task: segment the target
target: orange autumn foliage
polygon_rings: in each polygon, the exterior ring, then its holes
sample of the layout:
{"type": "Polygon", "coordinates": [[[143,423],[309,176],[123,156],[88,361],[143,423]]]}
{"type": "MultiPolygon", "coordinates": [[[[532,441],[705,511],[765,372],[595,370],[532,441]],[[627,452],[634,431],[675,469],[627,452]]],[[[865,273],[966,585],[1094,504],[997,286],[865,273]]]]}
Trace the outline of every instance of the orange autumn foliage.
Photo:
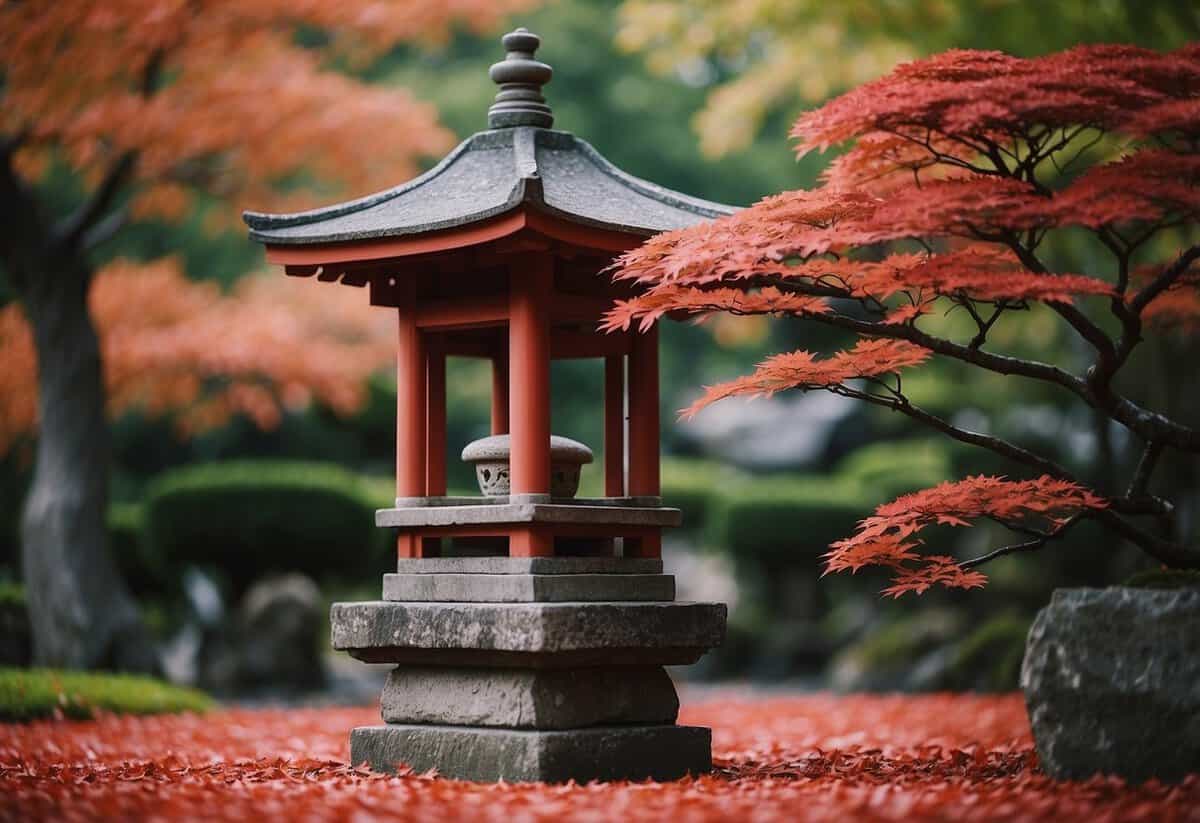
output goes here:
{"type": "Polygon", "coordinates": [[[792,129],[800,153],[841,147],[817,189],[783,192],[720,220],[656,236],[618,260],[613,277],[640,285],[640,295],[614,305],[604,324],[609,329],[647,328],[662,317],[729,313],[796,317],[858,335],[858,343],[827,358],[803,350],[773,356],[748,375],[707,389],[683,414],[689,415],[724,397],[822,389],[890,409],[964,443],[984,448],[1015,462],[1038,480],[1016,481],[978,477],[901,498],[881,508],[826,556],[829,572],[881,566],[895,575],[888,594],[925,590],[935,584],[971,588],[984,582],[975,565],[1004,553],[1039,549],[1085,518],[1098,520],[1167,565],[1200,567],[1200,550],[1130,518],[1172,518],[1175,505],[1147,488],[1162,451],[1200,452],[1200,430],[1121,396],[1113,381],[1151,326],[1195,331],[1200,323],[1200,54],[1200,44],[1165,54],[1127,46],[1085,46],[1030,60],[993,52],[953,51],[905,65],[800,117],[792,129]],[[1050,384],[1125,429],[1146,451],[1131,477],[1112,481],[1126,492],[1104,498],[1049,457],[990,434],[967,431],[911,402],[899,373],[933,357],[945,358],[998,374],[1050,384]],[[989,335],[999,323],[1040,303],[1080,337],[1092,361],[1084,373],[998,351],[989,335]],[[914,532],[937,522],[963,526],[982,517],[1001,523],[1030,540],[970,561],[918,552],[914,532]],[[1055,269],[1042,249],[1048,235],[1090,236],[1094,269],[1083,273],[1055,269]],[[928,316],[961,309],[974,326],[965,336],[929,327],[928,316]]]}
{"type": "MultiPolygon", "coordinates": [[[[104,239],[132,221],[181,221],[203,205],[215,229],[242,228],[237,216],[245,206],[289,211],[332,196],[361,194],[407,179],[452,145],[453,135],[438,122],[436,109],[404,88],[368,84],[345,72],[406,43],[427,44],[445,40],[457,24],[484,31],[537,0],[278,0],[183,2],[175,0],[58,0],[53,3],[0,3],[0,144],[13,141],[12,167],[32,193],[51,163],[72,173],[98,206],[47,224],[46,239],[31,238],[30,246],[86,257],[99,242],[86,229],[104,229],[104,239]],[[89,222],[72,232],[75,215],[89,222]]],[[[222,423],[233,413],[244,413],[261,426],[274,425],[282,410],[314,398],[343,413],[353,410],[363,398],[362,380],[391,357],[385,321],[371,316],[363,294],[317,295],[303,284],[255,276],[224,296],[215,287],[188,281],[174,259],[143,263],[123,259],[101,269],[89,289],[89,304],[100,335],[110,412],[136,408],[155,414],[178,410],[183,432],[222,423]]],[[[16,304],[0,309],[0,453],[36,425],[36,360],[22,311],[16,304]]],[[[67,268],[51,256],[30,279],[49,280],[67,268]]]]}
{"type": "MultiPolygon", "coordinates": [[[[100,338],[110,414],[136,410],[152,415],[175,413],[183,434],[221,424],[235,414],[244,414],[263,429],[277,425],[282,412],[316,400],[341,413],[351,413],[363,403],[367,378],[394,359],[394,326],[388,311],[368,309],[363,294],[350,289],[324,290],[315,284],[264,273],[243,278],[232,292],[225,295],[216,284],[188,280],[174,258],[147,264],[118,260],[98,271],[88,299],[100,338]]],[[[30,330],[18,303],[0,309],[0,455],[36,427],[36,355],[30,330]]]]}
{"type": "Polygon", "coordinates": [[[53,3],[7,3],[0,5],[0,62],[5,70],[0,134],[28,134],[17,160],[34,177],[50,157],[66,162],[93,186],[116,159],[129,152],[136,158],[132,178],[134,215],[175,219],[186,213],[196,190],[213,194],[237,211],[249,205],[288,209],[312,202],[312,190],[282,190],[279,184],[300,173],[333,184],[349,194],[364,193],[407,178],[418,170],[417,159],[442,153],[454,137],[438,123],[435,109],[404,89],[367,85],[333,68],[334,61],[364,62],[403,42],[442,40],[457,21],[482,30],[498,24],[507,13],[533,5],[532,0],[271,0],[218,0],[197,4],[171,0],[57,0],[53,3]],[[295,37],[302,28],[321,32],[317,47],[300,47],[295,37]]]}

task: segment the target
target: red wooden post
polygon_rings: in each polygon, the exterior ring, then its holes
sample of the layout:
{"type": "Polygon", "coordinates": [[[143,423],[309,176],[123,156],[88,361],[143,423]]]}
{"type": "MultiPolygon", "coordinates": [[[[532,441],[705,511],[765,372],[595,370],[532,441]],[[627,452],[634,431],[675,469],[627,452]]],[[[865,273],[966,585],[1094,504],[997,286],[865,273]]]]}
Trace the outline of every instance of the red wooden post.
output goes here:
{"type": "Polygon", "coordinates": [[[427,412],[426,435],[426,496],[445,496],[447,491],[446,464],[447,439],[446,426],[446,355],[441,349],[430,349],[427,354],[427,412]]]}
{"type": "Polygon", "coordinates": [[[629,474],[628,493],[632,496],[660,496],[659,438],[660,434],[658,366],[658,335],[656,326],[643,333],[634,334],[629,359],[629,474]]]}
{"type": "Polygon", "coordinates": [[[553,555],[553,536],[538,528],[525,527],[527,528],[517,528],[510,532],[509,541],[509,554],[513,557],[528,557],[549,556],[553,555]]]}
{"type": "Polygon", "coordinates": [[[426,362],[423,337],[417,325],[416,282],[411,277],[400,280],[397,287],[401,292],[398,311],[397,406],[397,474],[396,493],[398,498],[425,496],[426,482],[426,362]]]}
{"type": "Polygon", "coordinates": [[[550,495],[550,350],[548,309],[553,290],[553,259],[545,254],[528,254],[517,257],[510,278],[509,365],[510,482],[512,494],[550,495]]]}
{"type": "Polygon", "coordinates": [[[624,358],[619,355],[610,355],[605,358],[604,394],[604,451],[605,495],[609,497],[623,497],[625,492],[624,463],[625,459],[624,442],[625,415],[624,402],[624,358]]]}
{"type": "Polygon", "coordinates": [[[492,358],[491,430],[491,435],[509,434],[509,376],[507,354],[492,358]]]}

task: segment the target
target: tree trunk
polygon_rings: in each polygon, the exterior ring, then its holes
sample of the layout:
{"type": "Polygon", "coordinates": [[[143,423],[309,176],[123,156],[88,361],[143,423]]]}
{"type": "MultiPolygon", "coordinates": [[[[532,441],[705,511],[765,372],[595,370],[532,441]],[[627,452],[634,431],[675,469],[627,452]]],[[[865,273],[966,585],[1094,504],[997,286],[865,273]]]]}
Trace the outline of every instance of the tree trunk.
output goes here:
{"type": "Polygon", "coordinates": [[[157,656],[141,623],[139,612],[108,551],[105,520],[110,464],[110,447],[98,337],[88,312],[87,295],[91,273],[81,261],[48,259],[41,271],[28,273],[22,301],[33,332],[38,362],[40,435],[32,484],[25,505],[21,524],[23,574],[26,584],[36,663],[60,667],[152,671],[158,668],[157,656]]]}

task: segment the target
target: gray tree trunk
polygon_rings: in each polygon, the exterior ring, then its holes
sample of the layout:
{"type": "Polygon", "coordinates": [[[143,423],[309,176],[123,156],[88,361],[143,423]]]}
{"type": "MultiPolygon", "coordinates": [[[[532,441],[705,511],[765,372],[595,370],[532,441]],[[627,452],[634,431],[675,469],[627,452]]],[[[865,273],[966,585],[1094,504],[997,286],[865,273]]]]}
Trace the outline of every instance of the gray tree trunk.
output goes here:
{"type": "Polygon", "coordinates": [[[67,668],[105,668],[150,671],[158,669],[157,657],[141,622],[139,612],[108,551],[105,520],[111,447],[105,413],[105,395],[98,338],[86,305],[91,273],[79,261],[59,259],[42,271],[28,273],[22,301],[33,332],[38,362],[40,432],[34,473],[21,524],[23,574],[28,598],[36,663],[67,668]]]}

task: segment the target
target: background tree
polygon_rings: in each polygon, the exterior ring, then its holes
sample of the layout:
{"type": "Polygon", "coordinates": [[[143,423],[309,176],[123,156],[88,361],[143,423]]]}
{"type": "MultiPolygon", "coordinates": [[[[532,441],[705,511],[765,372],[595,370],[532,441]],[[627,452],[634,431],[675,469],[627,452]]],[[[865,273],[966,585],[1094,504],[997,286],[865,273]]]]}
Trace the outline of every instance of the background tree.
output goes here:
{"type": "Polygon", "coordinates": [[[822,389],[890,409],[952,438],[1004,457],[1028,480],[976,477],[899,498],[881,507],[827,555],[830,572],[882,565],[893,571],[892,595],[940,584],[971,588],[984,582],[976,566],[1007,553],[1037,550],[1091,519],[1169,567],[1200,567],[1191,514],[1154,481],[1163,453],[1200,453],[1200,430],[1193,419],[1172,419],[1127,393],[1122,383],[1152,322],[1194,323],[1200,279],[1200,47],[1188,46],[1168,54],[1120,46],[1089,46],[1028,60],[993,52],[952,52],[910,64],[802,116],[793,127],[801,153],[852,143],[830,166],[821,189],[780,194],[721,221],[659,236],[623,258],[617,276],[647,284],[646,296],[618,305],[608,320],[613,328],[652,324],[666,312],[792,315],[854,333],[857,344],[826,359],[802,350],[772,357],[747,377],[709,388],[688,414],[726,396],[770,394],[787,388],[822,389]],[[935,357],[1054,388],[1116,425],[1141,447],[1141,458],[1126,476],[1086,481],[1042,453],[984,431],[973,431],[923,409],[907,396],[900,374],[935,357]],[[997,326],[1024,312],[1050,312],[1092,353],[1085,374],[994,349],[997,326]],[[969,560],[918,553],[918,532],[932,525],[965,526],[984,520],[996,521],[1027,539],[969,560]],[[1049,237],[1062,234],[1093,245],[1107,262],[1084,274],[1060,270],[1046,255],[1049,237]],[[971,321],[959,336],[935,319],[942,310],[962,312],[971,321]]]}
{"type": "Polygon", "coordinates": [[[88,308],[96,258],[121,230],[134,221],[183,219],[215,197],[215,221],[229,221],[241,205],[290,209],[311,201],[318,179],[356,193],[411,176],[419,157],[441,153],[451,141],[430,107],[399,90],[367,87],[336,68],[362,64],[402,40],[439,37],[455,19],[488,27],[504,13],[529,4],[520,0],[457,0],[441,3],[340,0],[336,2],[158,2],[154,0],[66,0],[54,3],[9,3],[0,8],[0,49],[3,78],[0,111],[0,257],[9,292],[22,304],[37,355],[39,448],[22,521],[22,566],[28,592],[37,660],[58,666],[153,666],[134,606],[105,552],[103,519],[108,493],[109,447],[99,341],[88,308]],[[80,201],[65,209],[40,183],[55,175],[75,182],[80,201]]]}
{"type": "Polygon", "coordinates": [[[879,77],[901,61],[925,56],[950,48],[999,49],[1020,56],[1033,56],[1083,43],[1126,42],[1149,47],[1178,47],[1200,36],[1200,11],[1190,0],[1117,0],[1101,4],[1085,0],[1062,0],[1052,3],[1029,3],[1022,0],[942,0],[938,2],[855,0],[831,3],[814,0],[749,0],[733,3],[716,0],[626,0],[621,4],[618,43],[627,51],[641,54],[653,72],[677,76],[707,89],[707,99],[693,120],[706,154],[716,157],[746,149],[764,127],[770,128],[779,116],[791,118],[802,106],[823,102],[831,95],[879,77]]]}

